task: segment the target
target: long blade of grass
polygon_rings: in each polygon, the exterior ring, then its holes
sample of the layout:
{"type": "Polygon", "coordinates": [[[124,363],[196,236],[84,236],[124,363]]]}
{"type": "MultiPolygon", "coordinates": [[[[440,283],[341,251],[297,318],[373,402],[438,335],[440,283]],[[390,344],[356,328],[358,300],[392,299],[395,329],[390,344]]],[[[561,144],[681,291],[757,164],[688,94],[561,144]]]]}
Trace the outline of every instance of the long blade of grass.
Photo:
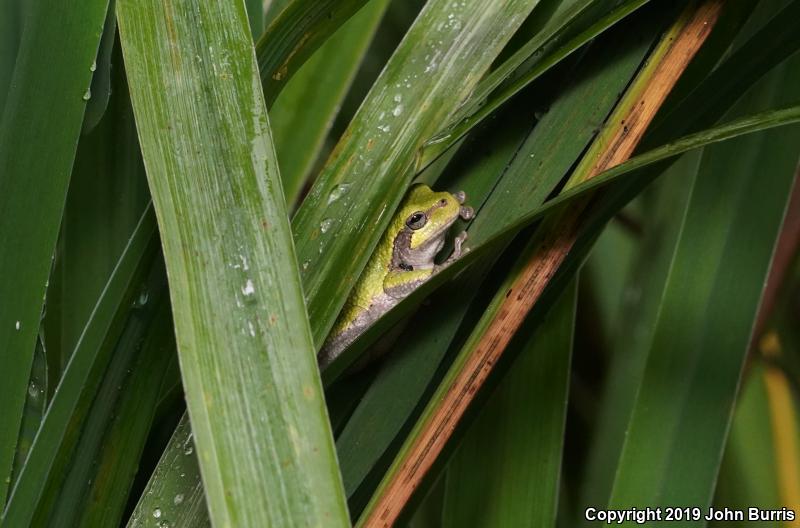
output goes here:
{"type": "Polygon", "coordinates": [[[48,383],[48,370],[46,352],[41,336],[37,342],[28,388],[25,406],[18,440],[10,486],[13,488],[17,481],[31,448],[37,432],[43,419],[48,403],[49,388],[48,383]]]}
{"type": "Polygon", "coordinates": [[[110,89],[113,93],[102,118],[87,134],[86,121],[78,145],[61,225],[61,230],[47,292],[43,329],[52,374],[55,380],[66,364],[119,258],[150,200],[122,63],[121,50],[116,46],[107,64],[99,63],[96,74],[112,68],[110,89]]]}
{"type": "Polygon", "coordinates": [[[211,526],[198,463],[195,454],[195,447],[189,421],[184,419],[178,425],[143,494],[144,499],[139,501],[127,525],[128,527],[143,528],[162,519],[168,519],[173,526],[202,527],[211,526]]]}
{"type": "Polygon", "coordinates": [[[21,0],[7,0],[0,9],[0,57],[0,103],[0,117],[4,111],[6,98],[11,87],[11,81],[15,65],[24,24],[24,7],[30,3],[21,0]]]}
{"type": "MultiPolygon", "coordinates": [[[[608,347],[612,354],[609,362],[608,373],[598,411],[598,419],[592,435],[579,498],[573,514],[576,519],[582,519],[584,510],[580,506],[607,504],[626,428],[638,385],[630,381],[640,379],[647,357],[637,352],[649,343],[658,313],[660,298],[686,211],[693,180],[696,175],[701,153],[696,151],[678,161],[652,186],[653,190],[642,198],[647,204],[639,215],[643,235],[637,240],[638,246],[623,291],[637,293],[623,296],[620,307],[616,307],[617,316],[608,347]]],[[[597,269],[597,281],[606,281],[611,267],[597,269]]]]}
{"type": "MultiPolygon", "coordinates": [[[[106,339],[102,353],[97,355],[104,362],[93,368],[84,385],[89,388],[82,397],[86,403],[76,408],[57,454],[37,505],[32,525],[47,526],[60,523],[74,527],[83,515],[93,511],[90,501],[91,484],[97,482],[99,465],[98,455],[115,413],[121,410],[116,404],[121,400],[128,375],[142,349],[148,330],[159,313],[158,309],[165,299],[165,289],[158,287],[166,280],[161,259],[152,256],[144,263],[146,274],[143,281],[132,284],[126,297],[134,299],[122,307],[119,317],[123,323],[118,333],[106,339]]],[[[163,370],[155,375],[146,371],[138,375],[154,379],[159,387],[163,370]]],[[[142,398],[142,412],[147,413],[147,395],[145,391],[135,397],[142,398]]],[[[115,453],[113,459],[123,459],[132,454],[136,461],[136,452],[115,453]]],[[[131,442],[146,434],[146,430],[129,434],[131,442]]],[[[124,496],[130,483],[112,491],[124,496]]],[[[56,393],[54,401],[69,397],[69,392],[56,393]]],[[[117,476],[121,480],[130,476],[120,472],[117,476]]],[[[114,503],[108,502],[107,507],[114,509],[114,503]]],[[[86,348],[87,357],[93,355],[86,348]]],[[[33,455],[41,456],[40,450],[33,455]]],[[[116,508],[120,507],[118,498],[116,508]]]]}
{"type": "Polygon", "coordinates": [[[679,136],[695,132],[714,125],[724,114],[746,91],[755,82],[776,66],[800,50],[800,35],[794,23],[800,16],[800,0],[793,0],[740,46],[701,83],[676,105],[654,122],[653,130],[643,139],[642,148],[649,148],[673,140],[679,136]]]}
{"type": "Polygon", "coordinates": [[[415,152],[425,138],[466,98],[515,30],[534,7],[536,0],[501,0],[496,2],[454,3],[449,0],[429,0],[376,82],[293,220],[293,226],[315,344],[321,344],[401,199],[411,178],[415,152]]]}
{"type": "MultiPolygon", "coordinates": [[[[770,397],[768,390],[766,372],[777,367],[763,364],[759,359],[749,370],[738,397],[724,456],[721,465],[719,483],[715,495],[714,504],[720,507],[747,509],[749,507],[778,510],[789,503],[782,500],[779,490],[779,467],[776,455],[773,422],[770,410],[770,397]]],[[[789,424],[785,422],[779,426],[785,430],[789,424]]]]}
{"type": "Polygon", "coordinates": [[[4,411],[0,426],[0,504],[5,503],[41,315],[46,284],[58,233],[67,186],[86,104],[84,98],[92,77],[91,66],[95,60],[109,0],[89,0],[76,6],[57,1],[30,2],[27,14],[0,126],[0,238],[0,355],[0,369],[6,377],[0,388],[4,411]],[[52,55],[52,50],[59,50],[58,56],[52,55]]]}
{"type": "Polygon", "coordinates": [[[104,290],[67,366],[32,446],[31,453],[23,467],[0,520],[2,527],[29,526],[51,476],[68,456],[79,432],[117,339],[122,328],[134,295],[133,287],[138,286],[155,249],[153,236],[156,226],[152,210],[148,209],[137,227],[104,290]]]}
{"type": "Polygon", "coordinates": [[[308,524],[347,525],[348,517],[303,302],[289,225],[246,15],[243,2],[174,2],[119,0],[117,7],[120,32],[145,165],[160,225],[168,273],[182,375],[212,523],[222,525],[249,526],[308,524]]]}
{"type": "Polygon", "coordinates": [[[462,440],[447,468],[447,481],[442,525],[446,527],[477,526],[555,526],[563,449],[577,292],[576,283],[565,290],[543,320],[520,333],[517,338],[521,352],[462,440]],[[531,405],[519,405],[527,401],[531,405]]]}
{"type": "Polygon", "coordinates": [[[631,0],[616,7],[585,30],[548,52],[544,52],[547,45],[557,44],[562,33],[570,29],[570,23],[576,21],[592,2],[576,3],[552,24],[525,44],[512,56],[482,81],[468,101],[442,130],[426,141],[421,154],[417,169],[420,170],[453,146],[456,142],[489,116],[516,94],[586,44],[647,3],[650,0],[631,0]],[[523,63],[537,53],[542,55],[533,66],[512,81],[501,86],[502,81],[523,65],[523,63]]]}
{"type": "MultiPolygon", "coordinates": [[[[132,484],[141,462],[141,457],[156,410],[159,396],[165,382],[171,382],[176,370],[168,368],[170,362],[176,361],[173,329],[168,299],[161,299],[155,309],[154,324],[149,326],[143,340],[137,342],[141,349],[129,369],[130,373],[121,386],[120,394],[112,410],[112,418],[106,426],[100,447],[96,449],[92,463],[93,472],[88,486],[82,483],[80,508],[74,503],[65,505],[70,512],[77,510],[80,526],[119,526],[127,503],[132,484]]],[[[156,304],[156,299],[149,299],[148,303],[156,304]]]]}
{"type": "MultiPolygon", "coordinates": [[[[610,502],[614,506],[633,504],[693,504],[703,509],[710,505],[745,353],[750,343],[752,327],[795,172],[800,128],[741,139],[706,150],[667,282],[651,346],[647,351],[647,363],[628,427],[610,502]]],[[[792,61],[776,72],[736,108],[739,112],[766,104],[778,104],[794,97],[798,90],[797,62],[792,61]]]]}
{"type": "Polygon", "coordinates": [[[342,26],[299,70],[297,75],[289,81],[270,111],[270,118],[286,199],[290,209],[297,203],[310,171],[320,152],[327,134],[388,4],[388,0],[375,0],[366,6],[342,26]]]}
{"type": "MultiPolygon", "coordinates": [[[[476,390],[480,388],[510,339],[575,241],[580,217],[580,209],[549,218],[541,227],[542,238],[534,238],[503,285],[456,360],[368,506],[359,523],[368,526],[375,526],[397,518],[417,485],[430,468],[450,436],[455,425],[463,415],[476,390]]],[[[708,34],[721,5],[710,1],[697,8],[688,8],[657,45],[647,66],[638,75],[615,112],[609,119],[610,124],[590,149],[571,178],[570,183],[591,178],[603,170],[624,161],[630,154],[671,87],[708,34]]]]}
{"type": "Polygon", "coordinates": [[[293,0],[270,23],[257,43],[256,52],[267,106],[271,107],[277,96],[289,80],[315,51],[347,20],[366,4],[368,0],[293,0]]]}

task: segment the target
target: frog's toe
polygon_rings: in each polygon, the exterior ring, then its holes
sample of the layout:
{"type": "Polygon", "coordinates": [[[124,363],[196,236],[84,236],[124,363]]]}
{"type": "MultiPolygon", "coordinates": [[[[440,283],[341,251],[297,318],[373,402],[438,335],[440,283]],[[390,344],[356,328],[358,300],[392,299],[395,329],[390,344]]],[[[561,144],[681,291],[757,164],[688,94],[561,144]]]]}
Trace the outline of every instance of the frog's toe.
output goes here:
{"type": "Polygon", "coordinates": [[[455,197],[459,204],[463,204],[466,200],[466,193],[463,191],[459,191],[453,194],[454,198],[455,197]]]}
{"type": "Polygon", "coordinates": [[[462,219],[467,220],[471,220],[474,216],[474,210],[472,207],[466,206],[461,206],[460,208],[459,215],[462,219]]]}

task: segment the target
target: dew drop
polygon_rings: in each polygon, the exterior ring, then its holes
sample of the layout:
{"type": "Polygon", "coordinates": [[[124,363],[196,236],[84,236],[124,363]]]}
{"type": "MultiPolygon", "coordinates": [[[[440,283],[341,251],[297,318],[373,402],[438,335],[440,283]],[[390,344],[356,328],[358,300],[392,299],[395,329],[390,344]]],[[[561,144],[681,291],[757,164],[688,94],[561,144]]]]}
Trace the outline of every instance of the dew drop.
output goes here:
{"type": "Polygon", "coordinates": [[[180,505],[184,500],[184,495],[180,493],[174,496],[173,503],[176,505],[180,505]]]}
{"type": "Polygon", "coordinates": [[[139,308],[143,307],[148,303],[149,299],[149,292],[146,290],[142,290],[134,303],[134,307],[139,308]]]}
{"type": "Polygon", "coordinates": [[[95,60],[90,67],[90,71],[93,72],[95,72],[97,68],[97,64],[96,60],[95,60]]]}
{"type": "Polygon", "coordinates": [[[393,109],[392,114],[393,116],[397,117],[401,115],[403,110],[403,105],[401,104],[399,104],[393,109]]]}
{"type": "Polygon", "coordinates": [[[28,387],[28,393],[31,398],[37,398],[39,395],[39,390],[35,382],[31,381],[28,387]]]}
{"type": "Polygon", "coordinates": [[[16,321],[15,326],[15,328],[18,332],[20,329],[21,325],[20,321],[16,321]]]}
{"type": "Polygon", "coordinates": [[[162,516],[162,512],[160,508],[156,507],[153,511],[152,513],[153,517],[157,519],[161,517],[162,516]]]}
{"type": "Polygon", "coordinates": [[[328,232],[335,222],[335,220],[331,218],[327,218],[322,221],[320,225],[320,230],[323,234],[324,233],[328,232]]]}
{"type": "Polygon", "coordinates": [[[336,186],[331,192],[328,197],[327,203],[329,205],[337,201],[344,195],[347,193],[351,185],[350,183],[343,183],[336,186]]]}
{"type": "Polygon", "coordinates": [[[189,444],[190,445],[185,446],[184,450],[184,454],[186,455],[190,455],[193,453],[194,449],[193,450],[193,445],[189,444]]]}
{"type": "Polygon", "coordinates": [[[255,292],[255,288],[253,282],[249,278],[246,282],[244,287],[242,287],[242,292],[245,296],[249,296],[253,294],[255,292]]]}
{"type": "Polygon", "coordinates": [[[310,264],[310,262],[309,260],[305,260],[307,261],[303,262],[302,267],[303,270],[307,270],[310,264]]]}
{"type": "Polygon", "coordinates": [[[90,87],[89,89],[87,89],[83,96],[83,100],[85,101],[89,101],[90,100],[92,96],[90,87]]]}

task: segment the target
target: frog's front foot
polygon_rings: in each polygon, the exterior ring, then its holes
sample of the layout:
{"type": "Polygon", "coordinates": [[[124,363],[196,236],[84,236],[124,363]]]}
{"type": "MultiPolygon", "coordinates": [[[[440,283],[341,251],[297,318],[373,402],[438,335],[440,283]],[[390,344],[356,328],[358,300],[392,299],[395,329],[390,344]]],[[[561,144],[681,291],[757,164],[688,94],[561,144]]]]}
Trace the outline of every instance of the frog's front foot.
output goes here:
{"type": "Polygon", "coordinates": [[[461,257],[464,251],[462,248],[463,244],[467,239],[468,235],[466,231],[462,231],[464,232],[459,233],[454,240],[454,249],[451,255],[446,261],[443,265],[448,265],[452,263],[461,257]]]}
{"type": "Polygon", "coordinates": [[[462,205],[466,202],[466,193],[463,191],[459,191],[453,194],[453,195],[461,206],[459,210],[459,216],[464,220],[471,220],[474,216],[474,209],[471,207],[462,205]]]}

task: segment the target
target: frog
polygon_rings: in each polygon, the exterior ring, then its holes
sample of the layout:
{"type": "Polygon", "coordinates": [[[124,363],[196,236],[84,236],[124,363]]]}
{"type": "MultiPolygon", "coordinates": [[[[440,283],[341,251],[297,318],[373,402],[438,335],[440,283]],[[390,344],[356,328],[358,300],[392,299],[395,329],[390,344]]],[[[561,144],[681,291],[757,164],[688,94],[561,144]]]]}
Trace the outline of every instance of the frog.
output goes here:
{"type": "Polygon", "coordinates": [[[463,245],[467,238],[466,230],[461,232],[454,238],[452,254],[440,265],[435,262],[437,256],[445,246],[449,230],[458,219],[471,220],[474,215],[473,209],[465,204],[467,195],[462,191],[454,193],[433,191],[427,184],[418,183],[412,186],[388,226],[346,302],[330,334],[318,354],[318,361],[321,368],[325,368],[376,320],[437,273],[460,258],[464,252],[463,245]]]}

